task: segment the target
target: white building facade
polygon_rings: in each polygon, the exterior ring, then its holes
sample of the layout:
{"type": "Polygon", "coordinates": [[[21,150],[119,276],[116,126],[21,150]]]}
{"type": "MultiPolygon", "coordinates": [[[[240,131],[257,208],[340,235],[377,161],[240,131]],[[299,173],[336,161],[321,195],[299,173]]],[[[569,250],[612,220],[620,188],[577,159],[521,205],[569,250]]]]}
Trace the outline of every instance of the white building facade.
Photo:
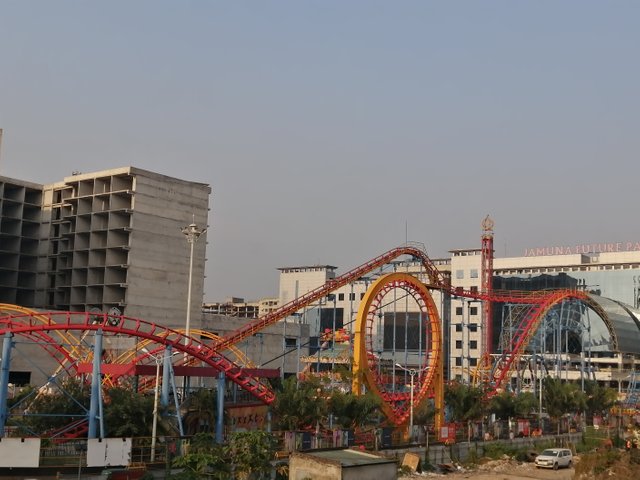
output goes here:
{"type": "MultiPolygon", "coordinates": [[[[636,250],[631,242],[629,250],[613,251],[609,243],[602,251],[592,251],[585,253],[551,250],[551,255],[546,254],[549,250],[529,250],[524,257],[495,258],[493,262],[493,289],[522,290],[534,290],[570,288],[588,291],[609,313],[609,321],[615,326],[632,329],[636,318],[636,329],[628,333],[635,335],[640,331],[640,318],[637,313],[640,300],[640,244],[636,250]],[[625,312],[619,315],[612,310],[625,312]]],[[[482,354],[482,301],[446,295],[433,290],[433,296],[442,320],[445,360],[445,374],[447,378],[470,381],[482,354]]],[[[311,343],[326,330],[344,328],[351,331],[362,298],[373,280],[373,276],[342,287],[320,301],[298,313],[299,318],[310,327],[311,343]]],[[[606,338],[589,350],[590,377],[619,386],[625,384],[622,379],[637,362],[631,358],[640,358],[640,341],[637,350],[629,343],[619,342],[618,351],[606,351],[606,338]]],[[[452,287],[472,291],[481,289],[482,269],[481,249],[460,249],[451,251],[451,258],[434,260],[437,267],[451,282],[452,287]]],[[[314,267],[289,267],[281,269],[279,297],[282,305],[336,277],[336,267],[318,266],[314,267]]],[[[585,352],[580,357],[574,344],[575,354],[566,353],[556,361],[555,372],[575,380],[584,375],[585,352]]],[[[500,330],[505,324],[502,305],[494,309],[493,322],[494,337],[492,352],[497,352],[501,346],[499,340],[500,330]]],[[[412,273],[427,281],[418,264],[409,262],[392,265],[393,270],[412,273]]],[[[568,345],[570,340],[575,343],[580,339],[581,333],[564,334],[560,331],[557,337],[568,345]]],[[[555,335],[551,323],[543,325],[549,333],[539,333],[542,343],[545,336],[555,335]]],[[[551,355],[547,344],[545,357],[551,355]]]]}

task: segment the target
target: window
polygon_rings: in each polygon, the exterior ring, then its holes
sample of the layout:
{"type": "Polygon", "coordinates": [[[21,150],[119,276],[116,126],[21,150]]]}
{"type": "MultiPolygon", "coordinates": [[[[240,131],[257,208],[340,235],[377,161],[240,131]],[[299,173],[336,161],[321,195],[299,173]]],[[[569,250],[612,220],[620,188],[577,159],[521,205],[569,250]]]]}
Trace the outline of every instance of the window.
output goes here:
{"type": "Polygon", "coordinates": [[[471,269],[470,272],[470,278],[478,278],[478,269],[471,269]]]}
{"type": "Polygon", "coordinates": [[[13,384],[17,386],[25,386],[30,385],[31,376],[31,372],[25,371],[10,371],[9,374],[9,383],[13,384]]]}
{"type": "Polygon", "coordinates": [[[470,349],[477,349],[477,341],[475,340],[473,340],[469,342],[469,345],[470,349]]]}
{"type": "Polygon", "coordinates": [[[478,291],[478,287],[476,286],[472,286],[471,285],[470,290],[473,293],[477,293],[478,291]]]}
{"type": "Polygon", "coordinates": [[[344,301],[344,293],[339,293],[338,296],[338,301],[344,301]]]}
{"type": "Polygon", "coordinates": [[[458,349],[462,349],[462,340],[456,340],[455,344],[455,348],[458,349]]]}
{"type": "Polygon", "coordinates": [[[477,358],[469,358],[469,366],[477,366],[477,358]]]}
{"type": "MultiPolygon", "coordinates": [[[[357,294],[353,293],[350,293],[349,296],[349,300],[351,301],[355,300],[355,295],[357,294]]],[[[364,295],[363,293],[362,296],[364,295]]],[[[361,298],[362,300],[362,297],[361,298]]]]}
{"type": "Polygon", "coordinates": [[[364,292],[360,294],[360,299],[361,301],[364,297],[365,293],[364,292]]]}
{"type": "Polygon", "coordinates": [[[456,307],[455,314],[459,316],[463,315],[463,307],[459,306],[461,307],[456,307]]]}
{"type": "Polygon", "coordinates": [[[456,357],[455,360],[455,365],[458,366],[462,366],[462,357],[456,357]]]}
{"type": "Polygon", "coordinates": [[[462,332],[463,330],[463,325],[459,323],[460,324],[455,324],[455,331],[458,332],[462,332]]]}
{"type": "Polygon", "coordinates": [[[456,270],[456,279],[464,279],[464,270],[456,270]]]}
{"type": "Polygon", "coordinates": [[[477,332],[478,330],[478,325],[476,324],[469,324],[468,327],[470,332],[477,332]]]}
{"type": "Polygon", "coordinates": [[[478,315],[478,307],[477,307],[473,306],[475,307],[470,307],[470,315],[478,315]]]}
{"type": "Polygon", "coordinates": [[[297,338],[286,337],[285,340],[285,347],[288,348],[296,348],[297,346],[297,338]]]}

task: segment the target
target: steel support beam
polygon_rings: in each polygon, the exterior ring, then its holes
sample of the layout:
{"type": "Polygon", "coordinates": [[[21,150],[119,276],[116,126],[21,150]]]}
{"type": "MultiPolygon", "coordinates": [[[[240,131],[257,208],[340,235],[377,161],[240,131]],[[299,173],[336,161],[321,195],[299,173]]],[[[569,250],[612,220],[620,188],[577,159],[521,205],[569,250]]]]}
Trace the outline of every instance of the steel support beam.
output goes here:
{"type": "MultiPolygon", "coordinates": [[[[102,353],[103,337],[103,333],[101,329],[98,329],[95,334],[94,341],[93,364],[90,405],[88,419],[89,428],[88,431],[88,438],[97,438],[98,422],[99,417],[98,412],[102,410],[101,405],[102,401],[101,390],[101,369],[100,371],[102,353]]],[[[101,431],[101,435],[105,432],[101,431]]]]}
{"type": "Polygon", "coordinates": [[[217,406],[216,429],[216,443],[222,444],[224,440],[223,437],[224,421],[224,398],[226,382],[225,376],[224,372],[220,372],[218,376],[217,387],[217,406]]]}
{"type": "Polygon", "coordinates": [[[11,349],[13,345],[12,336],[13,336],[11,332],[7,332],[4,336],[2,351],[0,375],[0,438],[4,436],[4,432],[7,418],[8,418],[8,411],[7,407],[8,393],[9,375],[10,371],[11,349]]]}

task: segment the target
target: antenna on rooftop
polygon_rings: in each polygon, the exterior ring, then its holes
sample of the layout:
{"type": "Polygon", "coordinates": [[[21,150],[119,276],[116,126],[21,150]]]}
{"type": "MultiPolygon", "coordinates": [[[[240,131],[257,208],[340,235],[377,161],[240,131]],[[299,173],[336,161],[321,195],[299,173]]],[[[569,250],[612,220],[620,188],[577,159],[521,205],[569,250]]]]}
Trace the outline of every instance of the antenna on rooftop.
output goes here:
{"type": "Polygon", "coordinates": [[[409,221],[405,220],[405,245],[408,245],[408,222],[409,221]]]}

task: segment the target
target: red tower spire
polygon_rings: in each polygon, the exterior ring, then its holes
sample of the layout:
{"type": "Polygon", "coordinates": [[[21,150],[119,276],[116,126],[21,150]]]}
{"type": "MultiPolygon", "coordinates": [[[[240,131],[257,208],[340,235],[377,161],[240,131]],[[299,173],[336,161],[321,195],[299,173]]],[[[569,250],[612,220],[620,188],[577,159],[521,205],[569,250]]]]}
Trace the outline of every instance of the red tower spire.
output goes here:
{"type": "Polygon", "coordinates": [[[491,296],[492,288],[493,266],[494,251],[493,244],[493,233],[494,221],[487,215],[482,222],[482,254],[481,258],[482,264],[481,278],[482,282],[482,290],[488,297],[483,304],[482,327],[482,348],[483,354],[491,354],[492,346],[492,305],[491,296]]]}

